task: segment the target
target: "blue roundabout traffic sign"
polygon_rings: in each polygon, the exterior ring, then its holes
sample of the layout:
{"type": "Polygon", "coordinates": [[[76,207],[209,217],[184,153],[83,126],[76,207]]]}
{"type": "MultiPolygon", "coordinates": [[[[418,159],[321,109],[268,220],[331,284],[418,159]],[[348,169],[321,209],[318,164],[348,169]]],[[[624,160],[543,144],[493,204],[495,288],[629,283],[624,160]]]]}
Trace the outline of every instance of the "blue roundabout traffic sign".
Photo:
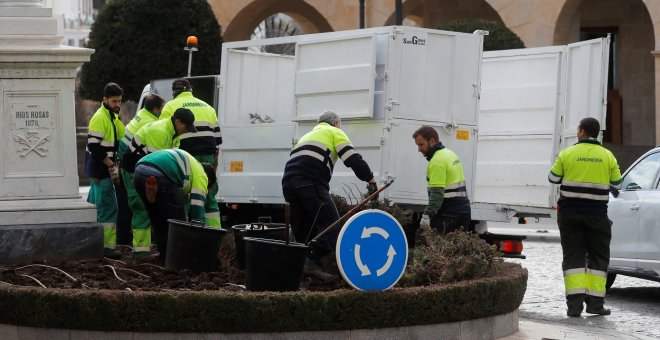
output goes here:
{"type": "Polygon", "coordinates": [[[346,282],[356,289],[365,291],[372,290],[385,290],[392,287],[400,278],[404,272],[407,263],[408,253],[408,243],[403,229],[396,219],[389,214],[380,210],[371,209],[357,213],[346,222],[340,232],[338,238],[336,252],[337,263],[341,274],[346,282]]]}

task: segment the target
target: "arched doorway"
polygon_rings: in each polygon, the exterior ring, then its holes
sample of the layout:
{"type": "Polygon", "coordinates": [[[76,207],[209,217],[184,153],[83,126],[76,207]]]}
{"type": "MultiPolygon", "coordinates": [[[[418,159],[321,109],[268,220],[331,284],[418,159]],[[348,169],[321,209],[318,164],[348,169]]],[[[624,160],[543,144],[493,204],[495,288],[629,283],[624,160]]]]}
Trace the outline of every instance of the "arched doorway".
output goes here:
{"type": "Polygon", "coordinates": [[[656,116],[654,82],[654,59],[651,53],[654,49],[655,42],[653,23],[649,12],[643,0],[568,0],[562,9],[555,26],[554,43],[559,44],[570,43],[611,34],[611,47],[608,92],[608,116],[604,141],[615,144],[632,145],[654,145],[656,140],[655,131],[656,116]]]}
{"type": "Polygon", "coordinates": [[[303,1],[260,0],[255,0],[235,15],[224,31],[223,36],[224,41],[233,41],[248,40],[260,23],[261,23],[271,16],[278,13],[283,13],[294,20],[304,33],[308,33],[329,32],[333,30],[329,23],[315,8],[303,1]]]}

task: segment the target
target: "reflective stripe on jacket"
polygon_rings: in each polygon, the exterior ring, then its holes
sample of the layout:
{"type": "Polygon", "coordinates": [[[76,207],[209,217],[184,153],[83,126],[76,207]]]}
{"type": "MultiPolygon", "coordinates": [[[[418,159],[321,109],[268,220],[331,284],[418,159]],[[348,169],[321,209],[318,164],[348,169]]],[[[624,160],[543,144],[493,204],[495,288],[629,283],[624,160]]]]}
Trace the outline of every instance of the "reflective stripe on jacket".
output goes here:
{"type": "Polygon", "coordinates": [[[298,142],[290,153],[290,157],[285,166],[283,177],[283,182],[287,179],[294,176],[306,178],[313,180],[329,188],[329,183],[331,179],[335,163],[340,158],[345,165],[353,170],[355,174],[360,180],[367,181],[373,178],[373,174],[367,164],[359,153],[355,151],[353,146],[345,133],[340,129],[323,122],[315,126],[313,130],[302,136],[298,142]]]}
{"type": "Polygon", "coordinates": [[[427,188],[429,195],[433,188],[444,188],[443,202],[438,212],[448,214],[464,214],[470,212],[470,208],[464,174],[461,162],[457,154],[446,148],[442,147],[435,150],[429,161],[426,172],[427,188]]]}
{"type": "Polygon", "coordinates": [[[144,156],[159,150],[169,149],[177,147],[175,137],[176,133],[171,119],[152,122],[140,128],[132,139],[130,144],[122,159],[122,169],[132,173],[135,171],[136,163],[144,156]]]}
{"type": "Polygon", "coordinates": [[[185,196],[189,196],[189,218],[204,221],[205,219],[205,211],[204,206],[208,190],[208,178],[200,162],[187,152],[179,149],[169,149],[165,150],[160,150],[149,154],[140,159],[137,164],[147,164],[156,168],[182,189],[185,196]]]}
{"type": "Polygon", "coordinates": [[[130,144],[133,137],[138,130],[143,126],[147,124],[158,120],[158,116],[155,115],[149,111],[145,107],[139,111],[131,121],[126,125],[124,137],[120,140],[118,155],[120,159],[122,157],[126,149],[130,144]]]}
{"type": "Polygon", "coordinates": [[[97,110],[90,120],[89,125],[88,140],[84,164],[85,174],[90,177],[103,178],[109,177],[107,166],[102,162],[106,157],[111,158],[116,164],[117,156],[118,141],[124,136],[124,125],[119,119],[118,113],[112,112],[102,103],[101,107],[97,110]]]}
{"type": "Polygon", "coordinates": [[[216,112],[212,107],[203,101],[194,97],[191,92],[181,92],[178,96],[167,103],[162,110],[160,117],[161,120],[168,119],[173,115],[176,109],[184,107],[190,109],[196,118],[194,124],[198,132],[194,133],[186,133],[179,136],[180,140],[180,148],[194,155],[215,155],[217,147],[222,143],[221,133],[216,112]]]}
{"type": "Polygon", "coordinates": [[[579,213],[606,214],[610,188],[619,189],[622,179],[617,161],[613,154],[593,138],[580,141],[574,145],[561,151],[551,169],[548,178],[551,183],[560,184],[560,196],[558,203],[561,211],[567,211],[579,213]]]}

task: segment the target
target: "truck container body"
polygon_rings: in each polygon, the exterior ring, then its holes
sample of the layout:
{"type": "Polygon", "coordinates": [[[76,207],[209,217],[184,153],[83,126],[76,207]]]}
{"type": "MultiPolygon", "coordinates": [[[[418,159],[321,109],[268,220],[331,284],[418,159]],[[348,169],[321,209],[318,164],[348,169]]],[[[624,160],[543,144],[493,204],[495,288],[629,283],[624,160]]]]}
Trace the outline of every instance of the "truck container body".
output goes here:
{"type": "MultiPolygon", "coordinates": [[[[475,221],[506,221],[515,216],[552,216],[558,191],[547,182],[547,173],[558,152],[576,141],[575,133],[580,119],[590,116],[604,121],[609,39],[598,39],[562,46],[488,52],[481,54],[481,34],[466,34],[406,27],[386,27],[373,29],[231,43],[223,45],[219,111],[226,143],[222,145],[219,200],[230,203],[282,203],[281,182],[282,171],[292,147],[300,136],[312,129],[319,114],[325,110],[336,111],[342,118],[342,125],[356,148],[365,158],[381,183],[396,179],[384,196],[397,204],[423,206],[427,201],[425,177],[426,161],[417,151],[411,134],[421,125],[432,125],[439,131],[441,142],[461,156],[475,221]],[[284,42],[296,43],[295,57],[248,51],[250,47],[284,42]]],[[[365,186],[338,161],[331,184],[331,192],[355,202],[365,186]]]]}
{"type": "MultiPolygon", "coordinates": [[[[575,142],[578,123],[583,117],[594,117],[605,123],[609,37],[562,46],[482,52],[484,31],[468,34],[410,27],[391,26],[376,28],[227,43],[223,43],[220,75],[190,77],[194,94],[216,107],[223,135],[218,170],[219,192],[217,198],[224,216],[234,216],[229,224],[254,222],[259,216],[281,214],[283,169],[297,140],[314,127],[319,116],[325,110],[335,111],[342,119],[341,127],[370,166],[380,185],[395,180],[380,197],[420,213],[428,202],[425,172],[428,163],[417,150],[412,135],[423,124],[436,128],[443,144],[457,153],[462,162],[476,230],[494,244],[512,241],[517,249],[523,248],[519,242],[524,236],[490,234],[487,230],[487,221],[509,222],[513,217],[554,217],[558,189],[548,183],[547,174],[559,151],[575,142]],[[259,52],[263,45],[295,44],[295,55],[287,55],[259,52]]],[[[330,191],[355,205],[366,191],[366,185],[338,160],[330,184],[330,191]]],[[[143,93],[156,92],[170,100],[171,79],[151,81],[143,93]]]]}
{"type": "MultiPolygon", "coordinates": [[[[369,164],[380,184],[396,180],[383,196],[395,203],[405,205],[424,206],[428,200],[425,177],[426,161],[418,151],[411,134],[422,125],[431,125],[437,129],[444,144],[459,155],[464,167],[469,197],[474,195],[477,132],[482,35],[458,33],[407,27],[384,27],[372,29],[300,36],[284,39],[227,43],[223,45],[219,112],[224,138],[220,159],[219,181],[220,185],[219,200],[228,203],[283,203],[281,181],[283,168],[296,141],[315,126],[318,116],[325,110],[335,111],[342,119],[342,127],[356,148],[369,164]],[[295,56],[283,56],[247,51],[250,46],[283,41],[296,43],[295,56]]],[[[356,178],[352,171],[337,161],[329,190],[354,202],[366,191],[365,183],[356,178]]]]}

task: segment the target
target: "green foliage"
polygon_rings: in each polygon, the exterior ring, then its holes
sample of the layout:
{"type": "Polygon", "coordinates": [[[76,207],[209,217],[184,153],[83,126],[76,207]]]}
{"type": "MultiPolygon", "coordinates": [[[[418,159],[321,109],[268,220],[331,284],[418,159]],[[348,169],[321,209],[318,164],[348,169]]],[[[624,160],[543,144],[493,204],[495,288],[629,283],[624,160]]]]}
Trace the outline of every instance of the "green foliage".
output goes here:
{"type": "Polygon", "coordinates": [[[219,26],[210,6],[206,0],[111,0],[105,6],[96,19],[91,29],[88,46],[96,50],[90,61],[83,65],[80,93],[84,98],[98,100],[102,99],[102,90],[106,83],[111,81],[119,84],[125,90],[124,99],[137,101],[145,84],[154,79],[183,77],[187,74],[188,52],[184,50],[187,36],[193,35],[199,38],[199,49],[193,56],[192,75],[218,74],[220,65],[220,49],[222,41],[219,26]]]}
{"type": "Polygon", "coordinates": [[[300,291],[287,293],[202,291],[198,292],[132,292],[84,289],[74,290],[30,288],[0,285],[0,323],[35,327],[109,331],[166,332],[275,332],[387,328],[460,321],[508,313],[518,309],[526,289],[527,271],[517,264],[501,263],[501,270],[486,278],[458,283],[407,288],[395,288],[382,292],[365,292],[344,289],[327,292],[300,291]]]}
{"type": "Polygon", "coordinates": [[[400,286],[414,286],[453,282],[478,278],[491,274],[494,264],[501,262],[495,247],[489,245],[475,233],[459,231],[443,236],[433,230],[426,230],[421,234],[422,243],[412,249],[406,271],[399,282],[400,286]]]}
{"type": "Polygon", "coordinates": [[[505,26],[497,22],[479,19],[460,19],[442,25],[437,29],[457,32],[470,33],[474,32],[476,30],[484,30],[489,31],[489,35],[484,37],[484,51],[488,51],[523,48],[525,47],[523,42],[515,33],[505,26]]]}

